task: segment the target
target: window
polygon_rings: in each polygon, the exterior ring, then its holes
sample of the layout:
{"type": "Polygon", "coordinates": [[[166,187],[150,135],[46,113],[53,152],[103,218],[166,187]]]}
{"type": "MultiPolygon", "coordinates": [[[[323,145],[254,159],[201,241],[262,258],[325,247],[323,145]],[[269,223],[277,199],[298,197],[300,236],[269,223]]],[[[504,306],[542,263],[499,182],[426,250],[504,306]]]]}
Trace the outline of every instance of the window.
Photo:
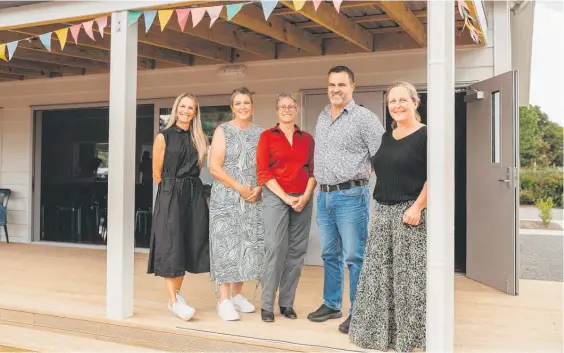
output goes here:
{"type": "Polygon", "coordinates": [[[491,146],[492,156],[492,163],[500,163],[500,125],[501,121],[500,92],[499,91],[491,93],[491,129],[492,137],[491,135],[492,142],[491,146]]]}
{"type": "MultiPolygon", "coordinates": [[[[206,134],[211,143],[211,141],[215,128],[219,125],[232,119],[231,111],[230,106],[227,105],[223,106],[210,106],[200,107],[201,111],[201,117],[203,129],[206,134]]],[[[170,118],[172,108],[160,108],[159,113],[159,130],[164,129],[170,118]]]]}

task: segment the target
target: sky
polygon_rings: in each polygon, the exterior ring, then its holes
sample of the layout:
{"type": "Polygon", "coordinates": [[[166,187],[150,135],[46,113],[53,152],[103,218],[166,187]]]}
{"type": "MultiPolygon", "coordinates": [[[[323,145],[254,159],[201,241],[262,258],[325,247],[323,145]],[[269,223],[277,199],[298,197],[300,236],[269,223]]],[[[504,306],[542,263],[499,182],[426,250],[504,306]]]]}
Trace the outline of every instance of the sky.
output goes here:
{"type": "Polygon", "coordinates": [[[556,0],[541,0],[536,2],[533,32],[533,47],[531,68],[530,104],[537,105],[548,115],[550,119],[564,126],[564,29],[564,2],[556,0]]]}

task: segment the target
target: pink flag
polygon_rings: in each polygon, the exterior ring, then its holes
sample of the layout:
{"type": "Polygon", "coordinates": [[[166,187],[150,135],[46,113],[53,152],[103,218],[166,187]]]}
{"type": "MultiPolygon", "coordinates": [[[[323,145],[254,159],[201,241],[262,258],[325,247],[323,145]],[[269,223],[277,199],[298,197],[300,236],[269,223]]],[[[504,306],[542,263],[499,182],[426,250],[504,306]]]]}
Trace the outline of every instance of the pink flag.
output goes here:
{"type": "Polygon", "coordinates": [[[193,24],[193,28],[197,26],[197,25],[202,19],[206,12],[207,8],[203,7],[199,8],[192,8],[191,11],[193,24]]]}
{"type": "Polygon", "coordinates": [[[223,8],[223,7],[221,4],[220,6],[216,6],[208,7],[207,10],[208,14],[210,18],[210,28],[211,28],[215,21],[218,19],[223,8]]]}
{"type": "Polygon", "coordinates": [[[317,11],[320,4],[323,0],[313,0],[315,11],[317,11]]]}
{"type": "Polygon", "coordinates": [[[78,24],[70,27],[70,31],[72,36],[75,41],[75,44],[77,44],[78,37],[80,30],[82,26],[82,24],[78,24]]]}
{"type": "Polygon", "coordinates": [[[97,23],[100,34],[103,39],[104,36],[104,30],[107,26],[108,21],[108,17],[107,16],[103,16],[105,17],[102,17],[95,19],[96,24],[97,23]]]}
{"type": "Polygon", "coordinates": [[[85,30],[85,31],[90,38],[95,41],[95,38],[93,32],[93,27],[94,21],[92,20],[90,21],[82,23],[85,30]]]}
{"type": "Polygon", "coordinates": [[[191,9],[189,8],[187,9],[178,9],[176,10],[178,22],[180,28],[182,32],[184,31],[188,16],[189,16],[190,12],[191,9]]]}
{"type": "Polygon", "coordinates": [[[340,6],[343,0],[333,0],[333,3],[337,12],[338,14],[340,10],[340,6]]]}

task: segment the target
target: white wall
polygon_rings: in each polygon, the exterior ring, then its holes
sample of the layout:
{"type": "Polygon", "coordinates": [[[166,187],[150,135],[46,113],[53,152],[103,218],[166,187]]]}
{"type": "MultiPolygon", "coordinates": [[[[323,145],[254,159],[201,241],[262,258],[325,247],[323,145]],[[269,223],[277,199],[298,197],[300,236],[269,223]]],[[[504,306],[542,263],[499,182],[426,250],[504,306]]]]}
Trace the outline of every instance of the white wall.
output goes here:
{"type": "MultiPolygon", "coordinates": [[[[256,122],[265,127],[273,125],[275,121],[274,101],[277,94],[282,91],[298,92],[304,89],[326,88],[326,75],[330,67],[339,64],[347,65],[354,71],[358,86],[387,85],[397,80],[406,80],[416,83],[426,83],[426,49],[390,52],[258,62],[247,63],[247,77],[231,80],[216,76],[217,66],[202,66],[139,72],[138,82],[138,99],[151,99],[175,97],[182,92],[189,91],[199,96],[208,95],[229,94],[236,86],[245,85],[255,92],[256,107],[255,112],[256,122]]],[[[31,225],[32,131],[31,106],[37,106],[109,101],[109,77],[105,75],[83,76],[0,83],[0,107],[4,108],[0,121],[0,186],[14,190],[9,209],[9,230],[11,240],[23,242],[31,241],[31,225]]],[[[490,42],[485,48],[459,50],[456,54],[456,78],[460,83],[485,79],[493,75],[493,49],[490,42]]]]}

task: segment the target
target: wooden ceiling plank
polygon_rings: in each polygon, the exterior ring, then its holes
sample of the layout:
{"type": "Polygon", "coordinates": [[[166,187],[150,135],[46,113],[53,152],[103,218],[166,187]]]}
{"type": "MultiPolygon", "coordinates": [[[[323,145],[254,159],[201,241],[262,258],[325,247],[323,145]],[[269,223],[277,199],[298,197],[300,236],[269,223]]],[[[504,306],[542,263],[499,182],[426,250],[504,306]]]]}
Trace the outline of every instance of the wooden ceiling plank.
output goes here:
{"type": "MultiPolygon", "coordinates": [[[[316,12],[313,3],[308,2],[297,12],[300,14],[317,23],[363,49],[366,51],[372,51],[374,46],[374,39],[372,34],[357,24],[349,20],[344,14],[338,13],[335,11],[334,7],[324,2],[320,3],[316,12]]],[[[289,8],[294,8],[294,3],[290,0],[282,0],[280,2],[289,8]]]]}
{"type": "Polygon", "coordinates": [[[57,65],[63,65],[73,67],[80,69],[84,68],[89,69],[109,69],[109,63],[108,63],[75,57],[58,55],[54,55],[50,53],[22,47],[14,53],[14,58],[18,58],[36,62],[56,64],[57,65]]]}
{"type": "MultiPolygon", "coordinates": [[[[375,1],[374,0],[372,1],[343,1],[340,7],[340,9],[354,8],[358,7],[371,6],[375,5],[375,1]]],[[[278,15],[276,16],[285,15],[289,15],[294,14],[297,12],[292,8],[279,8],[281,9],[276,9],[273,11],[273,15],[278,15]]]]}
{"type": "MultiPolygon", "coordinates": [[[[209,18],[207,18],[194,28],[189,25],[185,27],[184,32],[182,32],[177,22],[170,21],[167,28],[212,42],[231,47],[267,58],[274,58],[275,50],[275,44],[272,42],[263,38],[256,34],[239,30],[228,24],[219,20],[214,23],[212,28],[209,28],[209,18]]],[[[223,9],[222,12],[227,10],[223,9]]]]}
{"type": "MultiPolygon", "coordinates": [[[[280,19],[275,16],[270,16],[267,22],[265,21],[263,11],[258,7],[251,4],[243,7],[236,16],[229,21],[254,31],[266,35],[279,41],[283,42],[310,53],[321,55],[322,51],[321,39],[315,37],[308,32],[298,28],[292,24],[280,19]]],[[[226,15],[222,10],[221,18],[226,20],[226,15]]]]}
{"type": "MultiPolygon", "coordinates": [[[[64,74],[84,75],[86,70],[83,68],[68,66],[61,65],[49,63],[45,63],[17,58],[13,57],[11,61],[10,59],[9,65],[14,67],[30,69],[38,69],[46,71],[55,72],[60,72],[64,74]]],[[[7,62],[3,64],[8,64],[7,62]]]]}
{"type": "Polygon", "coordinates": [[[3,80],[8,81],[23,80],[24,78],[24,76],[23,75],[19,75],[11,74],[0,73],[0,79],[3,80]]]}
{"type": "Polygon", "coordinates": [[[0,64],[0,73],[7,74],[19,75],[30,76],[34,76],[45,77],[43,76],[51,77],[51,72],[41,70],[20,68],[9,66],[4,64],[0,64]]]}
{"type": "MultiPolygon", "coordinates": [[[[393,20],[389,15],[385,14],[378,15],[372,15],[352,17],[348,19],[357,24],[368,23],[380,22],[393,20]]],[[[297,27],[303,29],[324,27],[319,24],[315,22],[305,22],[296,24],[297,27]]],[[[418,18],[427,18],[427,11],[422,10],[420,11],[413,11],[414,15],[418,18]]]]}
{"type": "Polygon", "coordinates": [[[378,1],[377,5],[399,25],[419,46],[426,46],[427,40],[426,28],[406,5],[404,1],[378,1]]]}

